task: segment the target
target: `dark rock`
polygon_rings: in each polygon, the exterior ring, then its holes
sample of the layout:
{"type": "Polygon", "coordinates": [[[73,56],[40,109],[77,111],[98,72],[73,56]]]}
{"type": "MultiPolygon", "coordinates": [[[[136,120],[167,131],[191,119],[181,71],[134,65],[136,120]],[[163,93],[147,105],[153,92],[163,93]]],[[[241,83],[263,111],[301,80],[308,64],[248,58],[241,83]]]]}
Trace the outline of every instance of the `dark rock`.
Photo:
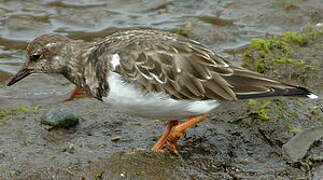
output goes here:
{"type": "Polygon", "coordinates": [[[70,108],[64,107],[57,107],[50,109],[50,110],[41,116],[41,124],[49,125],[55,127],[71,127],[77,125],[79,122],[79,118],[70,108]]]}

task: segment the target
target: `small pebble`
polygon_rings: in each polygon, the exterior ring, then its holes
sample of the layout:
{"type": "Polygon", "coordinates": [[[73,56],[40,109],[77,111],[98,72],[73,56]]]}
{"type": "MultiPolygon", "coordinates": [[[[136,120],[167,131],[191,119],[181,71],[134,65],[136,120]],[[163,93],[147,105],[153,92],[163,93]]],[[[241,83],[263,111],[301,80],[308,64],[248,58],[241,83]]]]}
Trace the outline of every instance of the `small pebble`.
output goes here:
{"type": "Polygon", "coordinates": [[[63,151],[63,152],[67,152],[72,154],[76,151],[75,150],[74,144],[69,144],[68,147],[64,148],[63,151]]]}
{"type": "Polygon", "coordinates": [[[104,148],[108,145],[104,144],[99,144],[98,147],[100,148],[104,148]]]}
{"type": "Polygon", "coordinates": [[[56,108],[51,108],[50,110],[41,116],[41,124],[43,124],[55,127],[65,127],[65,128],[74,126],[78,124],[79,122],[79,118],[70,108],[64,107],[54,107],[56,108]]]}
{"type": "Polygon", "coordinates": [[[115,142],[120,140],[122,138],[119,136],[114,136],[116,137],[113,137],[112,136],[111,141],[115,142]]]}
{"type": "Polygon", "coordinates": [[[5,153],[1,151],[0,152],[0,157],[5,157],[5,153]]]}
{"type": "Polygon", "coordinates": [[[323,25],[323,23],[317,23],[316,26],[318,27],[322,27],[323,25]]]}

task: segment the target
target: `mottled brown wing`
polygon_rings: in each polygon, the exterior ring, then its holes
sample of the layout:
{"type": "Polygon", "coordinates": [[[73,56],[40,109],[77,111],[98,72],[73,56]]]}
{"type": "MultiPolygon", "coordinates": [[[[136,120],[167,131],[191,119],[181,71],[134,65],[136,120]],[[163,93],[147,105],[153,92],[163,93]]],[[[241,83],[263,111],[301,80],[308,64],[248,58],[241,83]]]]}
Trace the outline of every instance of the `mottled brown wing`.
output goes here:
{"type": "Polygon", "coordinates": [[[230,101],[240,99],[275,96],[306,96],[310,93],[307,89],[300,87],[282,83],[246,69],[233,66],[204,46],[195,41],[187,39],[165,31],[146,29],[135,29],[115,32],[110,35],[104,40],[97,43],[92,55],[88,59],[89,63],[96,68],[96,76],[99,76],[102,88],[98,91],[99,97],[106,94],[108,90],[108,86],[106,83],[106,73],[110,70],[119,73],[125,82],[130,82],[148,93],[150,91],[165,93],[169,95],[173,98],[191,100],[189,99],[205,100],[209,99],[228,100],[230,101]]]}
{"type": "Polygon", "coordinates": [[[275,96],[303,96],[308,93],[307,89],[287,84],[265,77],[258,73],[242,68],[230,65],[223,59],[204,46],[194,41],[186,39],[177,39],[171,38],[152,40],[154,39],[146,40],[138,39],[124,46],[119,46],[117,52],[120,58],[120,64],[114,71],[120,73],[126,82],[131,82],[146,91],[163,92],[177,99],[197,99],[201,100],[212,99],[227,100],[231,101],[240,99],[275,96]]]}
{"type": "Polygon", "coordinates": [[[185,41],[171,40],[165,41],[142,41],[130,43],[122,49],[117,50],[120,57],[120,64],[115,71],[121,74],[125,81],[134,83],[141,88],[147,91],[162,92],[166,93],[172,97],[178,99],[211,99],[236,100],[236,95],[232,89],[233,87],[222,77],[232,75],[233,71],[223,59],[217,56],[211,51],[197,42],[188,40],[185,41]]]}

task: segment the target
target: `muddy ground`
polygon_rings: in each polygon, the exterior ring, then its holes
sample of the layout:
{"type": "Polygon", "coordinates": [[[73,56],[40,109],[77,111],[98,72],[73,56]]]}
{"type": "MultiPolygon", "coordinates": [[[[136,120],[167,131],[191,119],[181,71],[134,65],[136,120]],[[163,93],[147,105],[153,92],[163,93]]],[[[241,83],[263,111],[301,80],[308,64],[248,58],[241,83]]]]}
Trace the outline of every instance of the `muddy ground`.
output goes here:
{"type": "Polygon", "coordinates": [[[110,111],[108,107],[94,99],[80,99],[68,102],[62,101],[73,86],[62,77],[55,75],[34,74],[11,87],[6,87],[5,83],[19,68],[24,60],[24,52],[27,42],[40,34],[48,32],[59,32],[73,38],[88,41],[101,38],[118,28],[146,26],[168,30],[202,42],[234,64],[239,64],[280,80],[309,87],[316,95],[323,96],[323,37],[322,32],[323,4],[320,0],[242,1],[218,1],[206,0],[170,1],[162,0],[146,1],[142,0],[128,1],[58,1],[0,1],[0,164],[0,179],[174,179],[323,179],[323,146],[322,139],[314,142],[305,157],[295,163],[283,157],[282,146],[298,133],[307,128],[321,126],[323,121],[322,97],[315,101],[301,98],[278,98],[240,101],[236,103],[223,105],[207,120],[195,127],[188,130],[186,136],[179,141],[180,155],[168,153],[152,153],[148,150],[156,141],[166,126],[166,122],[129,116],[125,114],[110,111]],[[72,108],[81,118],[80,125],[67,129],[62,128],[50,129],[40,125],[40,116],[49,109],[58,106],[66,106],[72,108]],[[287,31],[302,33],[298,34],[286,34],[287,31]]]}

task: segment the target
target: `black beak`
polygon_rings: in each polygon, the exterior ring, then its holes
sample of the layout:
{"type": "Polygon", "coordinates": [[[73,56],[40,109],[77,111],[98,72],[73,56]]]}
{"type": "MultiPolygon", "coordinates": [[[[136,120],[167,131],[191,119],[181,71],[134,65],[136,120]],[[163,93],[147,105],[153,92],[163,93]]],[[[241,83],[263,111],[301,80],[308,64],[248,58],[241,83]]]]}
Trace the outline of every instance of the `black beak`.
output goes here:
{"type": "Polygon", "coordinates": [[[8,86],[10,86],[14,84],[27,76],[31,74],[31,70],[26,68],[27,67],[23,67],[22,69],[18,71],[18,72],[10,81],[7,85],[8,86]]]}

